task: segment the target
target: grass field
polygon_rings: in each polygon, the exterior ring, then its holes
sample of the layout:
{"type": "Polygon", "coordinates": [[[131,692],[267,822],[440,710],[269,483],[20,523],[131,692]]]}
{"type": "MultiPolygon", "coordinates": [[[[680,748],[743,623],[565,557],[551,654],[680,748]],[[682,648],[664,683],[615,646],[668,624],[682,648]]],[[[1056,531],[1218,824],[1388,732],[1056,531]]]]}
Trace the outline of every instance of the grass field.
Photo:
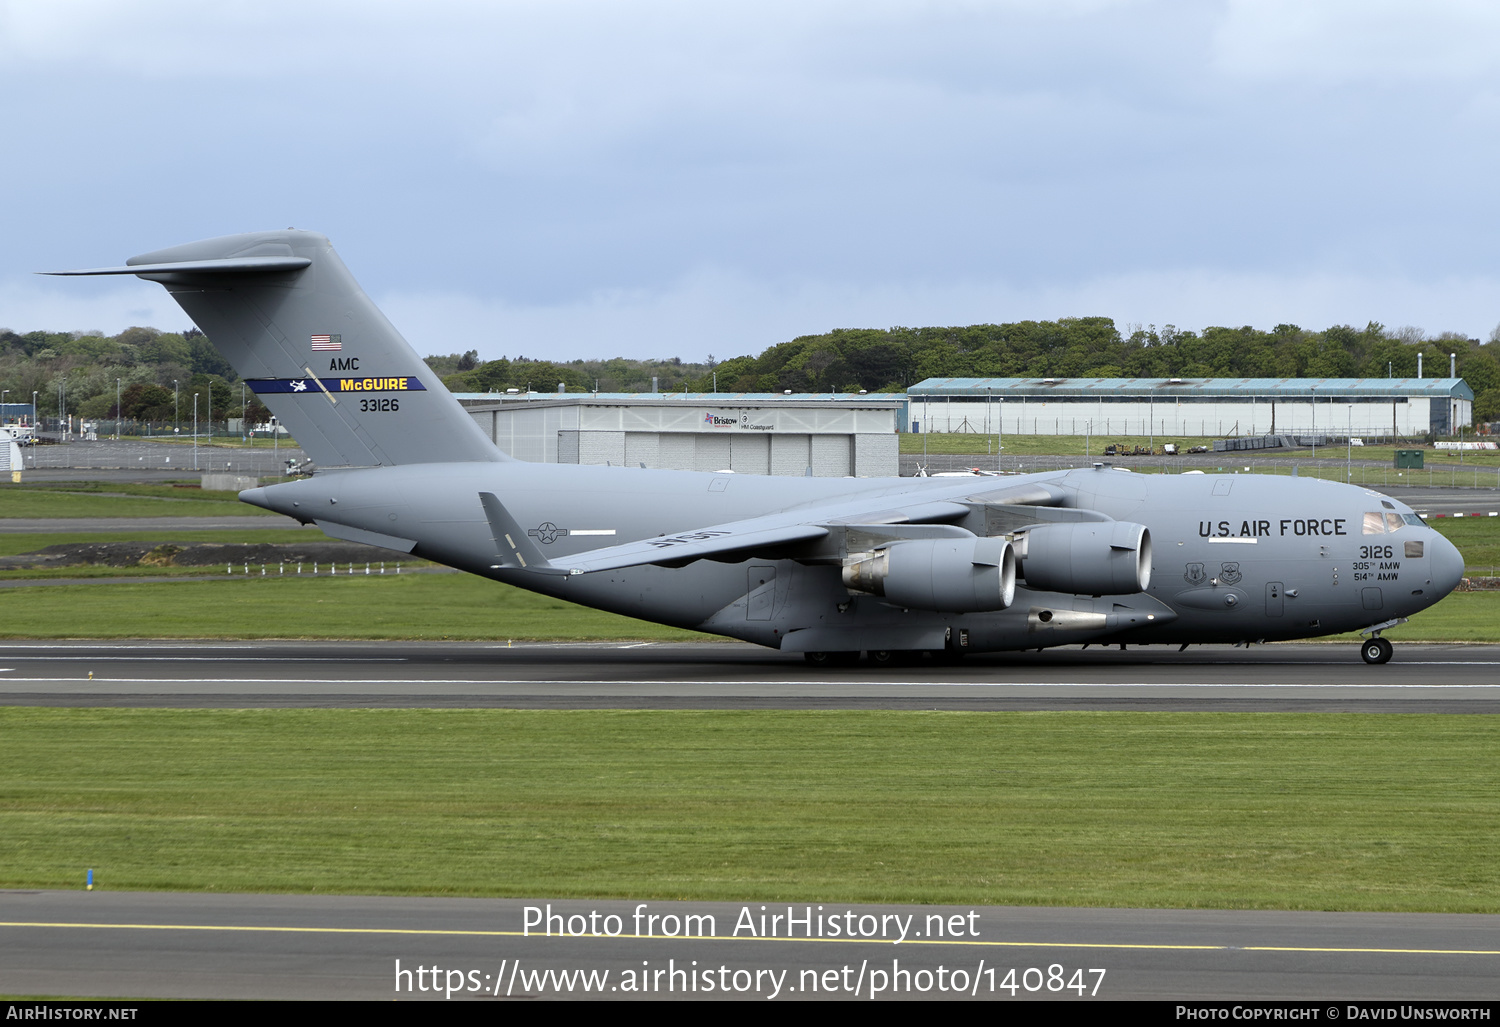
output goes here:
{"type": "MultiPolygon", "coordinates": [[[[273,567],[271,576],[224,575],[219,580],[47,586],[28,590],[0,623],[0,638],[296,638],[592,640],[703,640],[710,636],[594,610],[466,574],[404,574],[278,577],[273,567]]],[[[1500,634],[1500,592],[1455,593],[1387,634],[1395,641],[1495,641],[1500,634]]]]}
{"type": "Polygon", "coordinates": [[[1500,572],[1500,518],[1446,517],[1430,519],[1427,523],[1459,548],[1464,557],[1467,574],[1471,576],[1494,576],[1500,572]]]}
{"type": "Polygon", "coordinates": [[[1500,770],[1495,716],[1279,714],[281,710],[227,711],[0,709],[0,887],[77,887],[90,867],[103,888],[1080,905],[1478,911],[1500,911],[1500,770]]]}
{"type": "Polygon", "coordinates": [[[349,638],[594,640],[598,639],[691,640],[708,636],[590,609],[465,574],[404,574],[280,577],[224,575],[222,580],[36,587],[25,592],[26,602],[14,604],[0,626],[0,637],[21,638],[124,637],[349,638]]]}
{"type": "Polygon", "coordinates": [[[185,516],[280,516],[238,501],[236,493],[170,485],[138,485],[80,482],[60,484],[9,484],[0,489],[0,518],[164,517],[185,516]]]}

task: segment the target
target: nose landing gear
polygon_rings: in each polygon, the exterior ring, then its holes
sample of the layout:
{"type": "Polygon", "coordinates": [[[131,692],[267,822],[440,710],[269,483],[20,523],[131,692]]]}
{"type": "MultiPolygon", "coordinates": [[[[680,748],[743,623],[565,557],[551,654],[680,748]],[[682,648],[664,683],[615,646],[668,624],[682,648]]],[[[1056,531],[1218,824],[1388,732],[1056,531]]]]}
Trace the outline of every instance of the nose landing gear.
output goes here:
{"type": "Polygon", "coordinates": [[[1367,664],[1376,665],[1383,664],[1389,661],[1393,653],[1393,644],[1383,637],[1372,637],[1361,644],[1361,656],[1367,664]]]}
{"type": "Polygon", "coordinates": [[[1362,630],[1361,634],[1371,635],[1361,645],[1361,656],[1364,662],[1371,665],[1385,664],[1391,659],[1393,652],[1393,645],[1389,640],[1382,637],[1380,633],[1385,630],[1407,622],[1407,618],[1399,617],[1376,624],[1362,630]]]}

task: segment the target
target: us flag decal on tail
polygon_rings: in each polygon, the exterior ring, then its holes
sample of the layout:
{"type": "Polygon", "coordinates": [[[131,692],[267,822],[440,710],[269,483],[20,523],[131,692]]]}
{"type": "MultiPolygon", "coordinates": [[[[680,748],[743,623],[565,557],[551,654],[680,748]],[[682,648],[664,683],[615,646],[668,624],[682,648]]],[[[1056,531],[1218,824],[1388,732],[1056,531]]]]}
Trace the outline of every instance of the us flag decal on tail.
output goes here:
{"type": "Polygon", "coordinates": [[[341,351],[341,335],[335,334],[311,335],[311,348],[313,352],[332,351],[341,351]]]}

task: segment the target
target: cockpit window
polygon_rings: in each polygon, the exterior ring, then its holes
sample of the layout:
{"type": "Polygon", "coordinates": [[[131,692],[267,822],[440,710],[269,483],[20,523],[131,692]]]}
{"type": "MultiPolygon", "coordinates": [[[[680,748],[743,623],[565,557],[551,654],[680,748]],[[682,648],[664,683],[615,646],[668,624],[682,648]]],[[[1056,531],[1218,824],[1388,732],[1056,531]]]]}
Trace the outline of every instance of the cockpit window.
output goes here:
{"type": "Polygon", "coordinates": [[[1415,514],[1405,514],[1401,517],[1406,524],[1416,526],[1423,526],[1424,522],[1420,516],[1415,514]]]}
{"type": "Polygon", "coordinates": [[[1381,512],[1366,512],[1363,517],[1363,535],[1384,534],[1386,530],[1384,517],[1381,512]]]}
{"type": "Polygon", "coordinates": [[[1381,503],[1383,508],[1387,510],[1394,510],[1395,508],[1391,502],[1382,499],[1381,503]]]}
{"type": "Polygon", "coordinates": [[[1385,516],[1387,531],[1394,532],[1400,529],[1403,525],[1403,521],[1400,515],[1393,513],[1386,513],[1385,516]]]}

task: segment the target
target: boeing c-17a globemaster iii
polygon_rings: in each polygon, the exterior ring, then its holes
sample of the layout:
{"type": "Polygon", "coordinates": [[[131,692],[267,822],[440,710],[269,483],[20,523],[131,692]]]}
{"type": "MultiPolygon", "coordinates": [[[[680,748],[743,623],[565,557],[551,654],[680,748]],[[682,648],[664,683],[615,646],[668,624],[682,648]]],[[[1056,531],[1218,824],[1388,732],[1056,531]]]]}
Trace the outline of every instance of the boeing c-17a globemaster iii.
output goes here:
{"type": "Polygon", "coordinates": [[[124,266],[58,273],[76,275],[136,275],[164,286],[316,463],[315,476],[241,492],[241,500],[315,524],[329,535],[412,554],[536,592],[627,615],[760,643],[824,664],[921,652],[958,654],[1086,644],[1252,643],[1360,631],[1365,661],[1384,664],[1393,650],[1381,632],[1440,600],[1460,583],[1461,553],[1400,502],[1363,488],[1311,479],[1247,475],[1144,475],[1103,467],[994,478],[835,479],[778,477],[522,462],[501,453],[363,292],[323,235],[289,229],[208,239],[134,257],[124,266]]]}

